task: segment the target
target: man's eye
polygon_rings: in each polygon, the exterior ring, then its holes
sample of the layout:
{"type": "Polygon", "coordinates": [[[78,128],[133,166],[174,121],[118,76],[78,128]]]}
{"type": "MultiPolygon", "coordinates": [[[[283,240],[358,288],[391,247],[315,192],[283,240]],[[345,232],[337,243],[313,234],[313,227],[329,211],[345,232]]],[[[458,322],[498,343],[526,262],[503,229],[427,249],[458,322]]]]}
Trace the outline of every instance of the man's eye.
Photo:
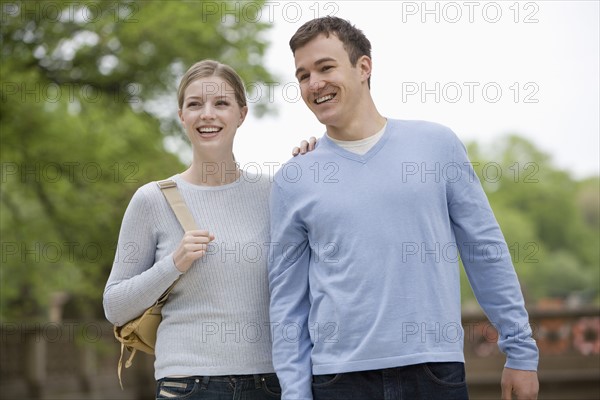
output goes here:
{"type": "Polygon", "coordinates": [[[219,101],[218,102],[217,100],[216,105],[222,105],[227,106],[230,104],[226,101],[222,100],[219,101]]]}
{"type": "Polygon", "coordinates": [[[300,75],[298,78],[299,83],[300,82],[308,78],[309,76],[309,74],[302,74],[304,75],[300,75]]]}

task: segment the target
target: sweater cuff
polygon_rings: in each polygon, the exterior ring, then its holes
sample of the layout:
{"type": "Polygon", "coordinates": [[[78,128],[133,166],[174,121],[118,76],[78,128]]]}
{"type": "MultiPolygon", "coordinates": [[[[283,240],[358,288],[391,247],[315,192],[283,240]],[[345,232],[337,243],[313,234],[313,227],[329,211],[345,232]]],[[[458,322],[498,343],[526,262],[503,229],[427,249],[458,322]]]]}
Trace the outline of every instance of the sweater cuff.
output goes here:
{"type": "Polygon", "coordinates": [[[177,279],[179,276],[183,274],[175,265],[173,256],[174,252],[169,254],[166,258],[167,260],[164,267],[164,271],[168,276],[173,278],[173,280],[177,279]]]}
{"type": "Polygon", "coordinates": [[[538,359],[532,360],[524,360],[510,359],[508,357],[504,366],[505,368],[509,368],[518,370],[537,371],[538,365],[538,359]]]}

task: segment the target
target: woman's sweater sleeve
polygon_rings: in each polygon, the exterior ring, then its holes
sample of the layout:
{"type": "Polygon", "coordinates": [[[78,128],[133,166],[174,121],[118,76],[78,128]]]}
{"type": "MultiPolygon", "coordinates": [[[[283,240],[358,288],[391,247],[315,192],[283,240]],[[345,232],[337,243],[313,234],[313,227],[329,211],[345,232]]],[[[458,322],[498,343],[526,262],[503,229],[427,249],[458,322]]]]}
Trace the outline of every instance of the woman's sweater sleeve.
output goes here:
{"type": "Polygon", "coordinates": [[[147,184],[136,192],[126,210],[121,227],[113,266],[104,291],[103,304],[106,317],[110,322],[119,326],[140,315],[143,311],[154,303],[160,296],[178,277],[181,273],[176,269],[171,253],[159,260],[155,259],[158,237],[156,230],[156,218],[163,217],[156,214],[150,205],[151,201],[167,201],[163,198],[158,198],[163,194],[158,190],[152,190],[147,184]]]}

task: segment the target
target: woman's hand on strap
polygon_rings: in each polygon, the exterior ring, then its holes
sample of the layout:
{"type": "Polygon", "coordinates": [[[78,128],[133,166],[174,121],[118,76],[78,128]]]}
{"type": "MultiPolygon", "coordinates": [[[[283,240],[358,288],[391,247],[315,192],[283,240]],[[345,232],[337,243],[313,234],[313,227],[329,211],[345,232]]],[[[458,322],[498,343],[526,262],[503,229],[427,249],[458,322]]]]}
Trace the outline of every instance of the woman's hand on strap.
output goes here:
{"type": "Polygon", "coordinates": [[[174,263],[177,269],[183,273],[184,273],[191,267],[192,263],[205,255],[207,250],[208,244],[214,239],[214,235],[205,230],[194,230],[185,232],[180,244],[173,254],[174,263]]]}

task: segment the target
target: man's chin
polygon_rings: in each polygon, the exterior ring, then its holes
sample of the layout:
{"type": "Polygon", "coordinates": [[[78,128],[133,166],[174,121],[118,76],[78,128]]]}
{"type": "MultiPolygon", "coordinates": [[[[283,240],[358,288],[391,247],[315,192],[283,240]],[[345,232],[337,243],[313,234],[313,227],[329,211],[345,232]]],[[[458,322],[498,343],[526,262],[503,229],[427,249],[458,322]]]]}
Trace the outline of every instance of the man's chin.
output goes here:
{"type": "Polygon", "coordinates": [[[313,111],[313,113],[320,123],[324,125],[331,125],[333,121],[333,117],[331,115],[327,115],[322,113],[317,113],[313,111]]]}
{"type": "Polygon", "coordinates": [[[311,104],[307,104],[307,105],[309,109],[321,124],[326,125],[331,119],[331,115],[329,115],[328,110],[315,109],[313,105],[311,104]]]}

